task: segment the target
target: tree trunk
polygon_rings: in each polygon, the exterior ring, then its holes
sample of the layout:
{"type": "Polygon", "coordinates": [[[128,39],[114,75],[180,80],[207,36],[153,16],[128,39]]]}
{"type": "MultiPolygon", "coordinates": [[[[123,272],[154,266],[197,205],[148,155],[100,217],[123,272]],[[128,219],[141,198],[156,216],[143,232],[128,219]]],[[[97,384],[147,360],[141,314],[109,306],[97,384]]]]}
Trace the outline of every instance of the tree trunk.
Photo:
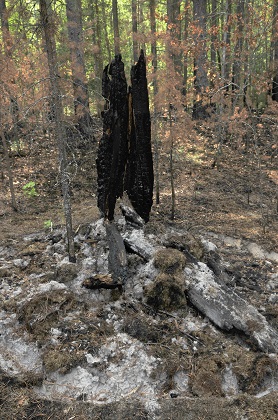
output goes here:
{"type": "Polygon", "coordinates": [[[211,25],[212,29],[211,36],[211,46],[210,50],[211,56],[211,66],[214,70],[217,66],[217,51],[216,46],[218,37],[217,36],[214,30],[215,27],[215,30],[218,26],[218,22],[217,5],[217,0],[212,0],[211,3],[211,25]]]}
{"type": "Polygon", "coordinates": [[[237,26],[236,30],[237,34],[237,38],[235,47],[233,64],[232,77],[233,102],[234,107],[238,101],[237,94],[238,93],[242,94],[241,87],[242,89],[243,73],[242,56],[244,37],[244,26],[245,4],[245,0],[239,0],[237,4],[237,26]]]}
{"type": "Polygon", "coordinates": [[[86,138],[90,137],[90,133],[91,119],[89,109],[89,99],[85,68],[83,47],[82,43],[83,39],[82,16],[81,0],[66,0],[67,24],[70,52],[74,99],[74,109],[80,131],[86,138]]]}
{"type": "Polygon", "coordinates": [[[100,118],[101,112],[101,104],[102,80],[103,62],[102,51],[101,40],[102,32],[101,34],[100,12],[99,7],[98,0],[93,0],[91,5],[92,11],[93,33],[92,37],[93,45],[94,66],[95,74],[95,81],[94,85],[95,91],[95,99],[97,110],[97,114],[100,118]]]}
{"type": "Polygon", "coordinates": [[[132,0],[132,30],[133,48],[133,58],[134,62],[136,62],[138,58],[138,52],[139,54],[138,48],[137,33],[138,29],[137,12],[137,0],[132,0]]]}
{"type": "Polygon", "coordinates": [[[4,156],[6,167],[8,175],[9,183],[11,198],[11,204],[14,211],[17,211],[17,207],[14,189],[13,174],[11,161],[9,155],[9,151],[8,146],[3,129],[2,127],[0,135],[2,142],[3,146],[4,156]]]}
{"type": "Polygon", "coordinates": [[[111,62],[112,58],[111,51],[111,47],[108,32],[107,27],[108,27],[106,10],[105,9],[105,1],[103,0],[101,2],[102,16],[103,20],[104,36],[105,40],[106,48],[108,55],[108,61],[111,62]]]}
{"type": "Polygon", "coordinates": [[[170,132],[170,168],[169,166],[171,185],[171,220],[174,220],[175,216],[175,204],[176,200],[175,195],[174,174],[174,164],[173,160],[174,146],[173,123],[172,125],[172,108],[170,103],[169,105],[168,112],[169,116],[170,132]]]}
{"type": "MultiPolygon", "coordinates": [[[[184,24],[183,37],[186,44],[188,37],[189,15],[190,1],[191,0],[186,0],[184,6],[184,24]]],[[[188,69],[188,53],[184,53],[183,70],[183,85],[182,94],[186,97],[187,89],[188,69]]]]}
{"type": "Polygon", "coordinates": [[[0,10],[1,24],[2,36],[4,47],[5,54],[7,57],[12,55],[11,50],[12,46],[9,28],[8,18],[7,15],[6,0],[0,0],[0,10]]]}
{"type": "Polygon", "coordinates": [[[181,53],[180,43],[181,39],[181,21],[179,17],[180,15],[180,6],[181,0],[167,0],[167,28],[169,35],[168,52],[173,62],[175,72],[180,75],[182,70],[181,53]]]}
{"type": "Polygon", "coordinates": [[[206,66],[207,62],[206,43],[206,19],[207,15],[206,6],[206,0],[193,0],[193,18],[195,22],[196,30],[195,40],[194,41],[195,45],[194,68],[194,76],[195,74],[194,84],[196,96],[193,109],[193,118],[198,119],[205,119],[207,116],[206,110],[206,106],[203,104],[206,91],[208,87],[208,80],[206,66]]]}
{"type": "Polygon", "coordinates": [[[229,73],[229,57],[230,35],[231,30],[230,26],[231,4],[231,0],[226,0],[223,5],[223,24],[221,44],[221,53],[219,53],[220,63],[220,73],[221,77],[222,85],[226,87],[225,90],[228,90],[229,84],[229,79],[228,81],[229,73]]]}
{"type": "Polygon", "coordinates": [[[114,40],[114,49],[115,55],[121,54],[120,53],[120,42],[119,29],[118,10],[118,5],[117,0],[112,0],[112,8],[113,22],[114,40]]]}
{"type": "Polygon", "coordinates": [[[155,180],[155,186],[156,204],[158,205],[160,201],[160,187],[159,164],[159,150],[157,128],[157,99],[156,97],[158,92],[157,79],[157,53],[156,30],[156,18],[155,14],[156,6],[156,0],[150,0],[149,4],[150,14],[151,36],[151,49],[152,57],[153,79],[153,126],[154,150],[154,158],[155,180]]]}
{"type": "Polygon", "coordinates": [[[1,69],[8,75],[9,87],[6,83],[5,89],[9,96],[10,104],[10,112],[12,117],[13,125],[11,132],[14,141],[19,145],[19,135],[18,131],[19,127],[19,108],[17,98],[15,93],[16,89],[16,70],[13,59],[13,45],[12,38],[10,33],[7,8],[5,0],[0,0],[0,11],[1,25],[3,45],[4,46],[5,62],[2,64],[6,67],[1,69]]]}
{"type": "Polygon", "coordinates": [[[278,0],[273,0],[273,21],[272,32],[271,53],[271,64],[273,77],[272,84],[272,100],[278,102],[278,0]]]}
{"type": "Polygon", "coordinates": [[[71,262],[76,262],[72,228],[71,205],[69,186],[69,180],[66,149],[65,130],[63,122],[63,109],[59,81],[59,76],[58,65],[54,35],[51,5],[51,0],[40,0],[40,12],[41,20],[44,31],[47,54],[52,98],[52,104],[54,115],[55,129],[57,145],[59,153],[60,174],[61,180],[61,185],[63,197],[63,201],[66,224],[68,246],[69,260],[71,262]]]}

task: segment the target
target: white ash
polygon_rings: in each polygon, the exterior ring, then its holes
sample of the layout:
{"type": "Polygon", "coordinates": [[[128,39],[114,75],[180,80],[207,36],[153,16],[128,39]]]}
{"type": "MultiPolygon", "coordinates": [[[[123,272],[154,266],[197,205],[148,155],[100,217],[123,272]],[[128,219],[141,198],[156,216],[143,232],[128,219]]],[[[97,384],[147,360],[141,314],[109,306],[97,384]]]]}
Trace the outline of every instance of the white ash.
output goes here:
{"type": "MultiPolygon", "coordinates": [[[[87,366],[83,367],[79,366],[73,369],[70,373],[63,375],[56,372],[49,374],[41,387],[36,387],[35,390],[38,394],[47,398],[77,398],[82,394],[86,394],[86,400],[101,404],[112,402],[136,393],[146,404],[150,405],[150,400],[154,400],[156,385],[154,379],[151,379],[151,374],[159,362],[158,360],[151,356],[147,355],[142,344],[138,341],[129,337],[127,334],[122,333],[108,339],[105,345],[100,348],[97,356],[86,353],[87,366]]],[[[155,401],[153,401],[151,405],[155,405],[155,401]]]]}
{"type": "MultiPolygon", "coordinates": [[[[8,376],[19,378],[23,380],[26,374],[30,375],[34,374],[41,375],[43,367],[38,348],[35,344],[26,342],[23,338],[15,334],[12,329],[5,326],[5,333],[1,333],[0,338],[0,367],[8,376]]],[[[1,330],[4,330],[0,319],[0,324],[1,330]]]]}

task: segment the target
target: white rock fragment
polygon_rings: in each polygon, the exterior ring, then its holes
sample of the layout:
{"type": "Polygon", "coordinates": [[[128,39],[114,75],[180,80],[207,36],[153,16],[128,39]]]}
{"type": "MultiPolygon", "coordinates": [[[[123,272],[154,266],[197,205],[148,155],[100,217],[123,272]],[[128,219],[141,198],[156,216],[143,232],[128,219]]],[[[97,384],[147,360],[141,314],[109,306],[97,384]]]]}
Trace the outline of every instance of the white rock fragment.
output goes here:
{"type": "Polygon", "coordinates": [[[21,269],[25,269],[30,264],[31,260],[31,258],[28,258],[28,257],[24,259],[17,258],[19,259],[14,259],[13,262],[14,266],[21,269]]]}
{"type": "Polygon", "coordinates": [[[226,366],[226,367],[223,372],[222,385],[222,389],[223,393],[227,396],[236,395],[239,393],[239,388],[237,378],[235,374],[233,373],[232,366],[226,366]]]}
{"type": "Polygon", "coordinates": [[[269,252],[265,251],[262,247],[255,243],[251,242],[249,243],[248,243],[246,247],[248,251],[252,254],[254,258],[266,260],[265,259],[278,263],[278,253],[274,252],[275,251],[269,252]]]}
{"type": "Polygon", "coordinates": [[[201,242],[204,247],[204,248],[206,252],[217,251],[217,246],[213,243],[208,240],[204,239],[206,238],[200,237],[201,242]]]}

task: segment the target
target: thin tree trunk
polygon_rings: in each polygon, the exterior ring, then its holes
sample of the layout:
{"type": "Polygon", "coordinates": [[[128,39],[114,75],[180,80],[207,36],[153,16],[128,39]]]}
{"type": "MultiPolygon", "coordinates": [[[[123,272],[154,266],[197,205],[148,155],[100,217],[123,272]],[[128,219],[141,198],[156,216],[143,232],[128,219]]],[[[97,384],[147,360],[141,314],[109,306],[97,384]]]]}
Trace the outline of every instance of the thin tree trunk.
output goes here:
{"type": "Polygon", "coordinates": [[[233,99],[233,105],[235,106],[237,102],[238,98],[236,96],[237,92],[240,92],[242,85],[243,74],[242,69],[242,54],[244,38],[244,22],[245,4],[245,0],[238,0],[237,7],[237,17],[238,21],[236,30],[237,32],[237,38],[235,48],[234,58],[233,65],[232,86],[233,94],[234,92],[233,99]]]}
{"type": "Polygon", "coordinates": [[[93,50],[95,73],[95,98],[98,116],[100,117],[102,108],[101,104],[102,80],[103,62],[101,41],[102,32],[101,34],[100,14],[98,0],[94,0],[91,5],[92,11],[92,20],[94,27],[92,39],[93,43],[93,50]]]}
{"type": "Polygon", "coordinates": [[[11,56],[11,47],[12,47],[11,43],[11,39],[10,35],[9,26],[7,15],[6,0],[0,0],[0,10],[1,24],[2,36],[4,47],[5,55],[7,56],[11,56]]]}
{"type": "MultiPolygon", "coordinates": [[[[189,16],[189,7],[190,0],[186,0],[184,6],[184,28],[183,35],[185,42],[187,42],[188,36],[189,16]]],[[[186,95],[187,89],[188,69],[188,54],[186,53],[184,54],[183,69],[183,87],[182,92],[185,97],[186,95]]]]}
{"type": "Polygon", "coordinates": [[[0,13],[1,23],[2,37],[4,49],[5,57],[5,70],[6,74],[10,76],[10,86],[4,87],[9,95],[10,103],[10,110],[12,118],[13,124],[13,129],[12,133],[13,135],[13,139],[19,147],[18,131],[19,117],[19,108],[17,99],[15,95],[12,91],[16,84],[16,79],[15,77],[16,71],[13,59],[13,44],[9,26],[8,15],[6,4],[6,0],[0,0],[0,13]]]}
{"type": "Polygon", "coordinates": [[[203,102],[204,97],[208,86],[208,80],[206,66],[207,61],[206,44],[206,20],[207,16],[206,5],[206,0],[193,0],[193,18],[198,31],[196,31],[195,40],[194,72],[195,78],[194,83],[196,95],[193,111],[193,118],[198,118],[203,119],[207,116],[203,102]]]}
{"type": "Polygon", "coordinates": [[[138,48],[137,33],[138,29],[137,12],[137,0],[132,0],[132,30],[133,48],[133,59],[135,63],[138,59],[138,48]]]}
{"type": "Polygon", "coordinates": [[[221,77],[223,86],[225,84],[226,74],[226,62],[227,42],[227,29],[228,13],[227,15],[228,9],[227,4],[227,0],[226,0],[225,4],[224,17],[224,21],[222,39],[222,48],[221,67],[221,77]]]}
{"type": "Polygon", "coordinates": [[[278,102],[278,0],[273,0],[273,22],[272,29],[271,52],[271,57],[270,62],[272,75],[273,79],[272,80],[272,100],[278,102]]]}
{"type": "Polygon", "coordinates": [[[211,9],[212,7],[211,14],[211,24],[212,28],[211,39],[211,64],[212,68],[216,68],[217,66],[217,55],[216,50],[217,36],[214,30],[215,27],[216,29],[218,25],[217,8],[217,0],[212,0],[211,3],[211,9]]]}
{"type": "MultiPolygon", "coordinates": [[[[143,11],[143,2],[140,1],[138,4],[138,21],[139,19],[138,26],[140,27],[141,33],[145,33],[146,30],[145,19],[143,11]]],[[[140,50],[146,51],[146,45],[145,41],[146,39],[147,38],[143,37],[141,42],[140,43],[140,50]]]]}
{"type": "Polygon", "coordinates": [[[113,22],[114,40],[114,49],[115,55],[121,54],[120,53],[120,42],[119,29],[118,10],[118,5],[117,0],[112,0],[112,8],[113,22]]]}
{"type": "Polygon", "coordinates": [[[158,92],[157,79],[157,53],[156,30],[156,18],[155,14],[156,4],[156,0],[150,0],[149,4],[150,12],[151,37],[151,50],[152,56],[153,78],[153,127],[154,149],[154,161],[155,183],[155,188],[156,204],[158,205],[160,201],[160,187],[159,164],[159,149],[157,127],[157,99],[156,97],[158,92]]]}
{"type": "Polygon", "coordinates": [[[170,165],[169,172],[170,170],[171,190],[171,220],[174,220],[175,214],[175,201],[176,203],[175,195],[174,174],[174,164],[173,160],[174,146],[174,140],[172,123],[172,119],[171,104],[169,104],[168,112],[169,116],[170,126],[170,165]]]}
{"type": "Polygon", "coordinates": [[[89,138],[90,132],[90,123],[91,119],[89,109],[89,98],[86,75],[83,46],[82,44],[83,40],[82,15],[81,0],[66,0],[67,25],[70,50],[71,64],[74,99],[74,109],[81,132],[89,138]]]}
{"type": "Polygon", "coordinates": [[[105,41],[109,62],[111,62],[112,58],[111,51],[111,47],[108,34],[107,28],[108,26],[107,21],[107,17],[105,8],[105,4],[104,0],[102,0],[101,3],[102,15],[103,21],[104,35],[105,41]]]}
{"type": "Polygon", "coordinates": [[[69,175],[67,171],[68,167],[67,163],[66,142],[65,128],[63,122],[63,109],[59,81],[59,76],[58,65],[54,35],[51,5],[51,0],[40,0],[40,12],[41,20],[44,31],[47,54],[50,80],[52,98],[52,104],[54,115],[56,138],[59,155],[60,172],[63,201],[66,224],[68,246],[69,262],[76,262],[73,237],[72,226],[71,204],[69,186],[69,175]]]}
{"type": "Polygon", "coordinates": [[[173,62],[175,71],[177,74],[181,74],[182,69],[181,56],[180,44],[181,38],[181,21],[179,17],[180,13],[180,0],[167,0],[167,28],[170,38],[168,44],[168,51],[171,58],[173,62]]]}
{"type": "Polygon", "coordinates": [[[11,195],[11,204],[14,211],[17,211],[17,207],[14,189],[13,175],[12,166],[9,156],[9,152],[7,143],[2,127],[1,129],[1,136],[3,147],[4,155],[9,182],[9,186],[11,195]]]}

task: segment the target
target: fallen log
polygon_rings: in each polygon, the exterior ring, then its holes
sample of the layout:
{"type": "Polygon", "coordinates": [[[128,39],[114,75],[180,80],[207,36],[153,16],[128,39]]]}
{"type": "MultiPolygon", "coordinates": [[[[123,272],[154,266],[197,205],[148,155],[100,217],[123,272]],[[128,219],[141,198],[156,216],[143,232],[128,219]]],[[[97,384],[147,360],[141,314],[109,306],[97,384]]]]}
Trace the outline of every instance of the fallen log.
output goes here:
{"type": "Polygon", "coordinates": [[[246,301],[230,288],[224,284],[217,282],[215,276],[206,264],[200,262],[194,265],[193,270],[190,276],[189,285],[187,293],[190,301],[196,307],[214,323],[220,328],[226,330],[230,330],[235,329],[241,331],[249,337],[252,342],[261,350],[265,352],[278,352],[278,333],[268,323],[265,317],[259,313],[257,309],[246,301]]]}

